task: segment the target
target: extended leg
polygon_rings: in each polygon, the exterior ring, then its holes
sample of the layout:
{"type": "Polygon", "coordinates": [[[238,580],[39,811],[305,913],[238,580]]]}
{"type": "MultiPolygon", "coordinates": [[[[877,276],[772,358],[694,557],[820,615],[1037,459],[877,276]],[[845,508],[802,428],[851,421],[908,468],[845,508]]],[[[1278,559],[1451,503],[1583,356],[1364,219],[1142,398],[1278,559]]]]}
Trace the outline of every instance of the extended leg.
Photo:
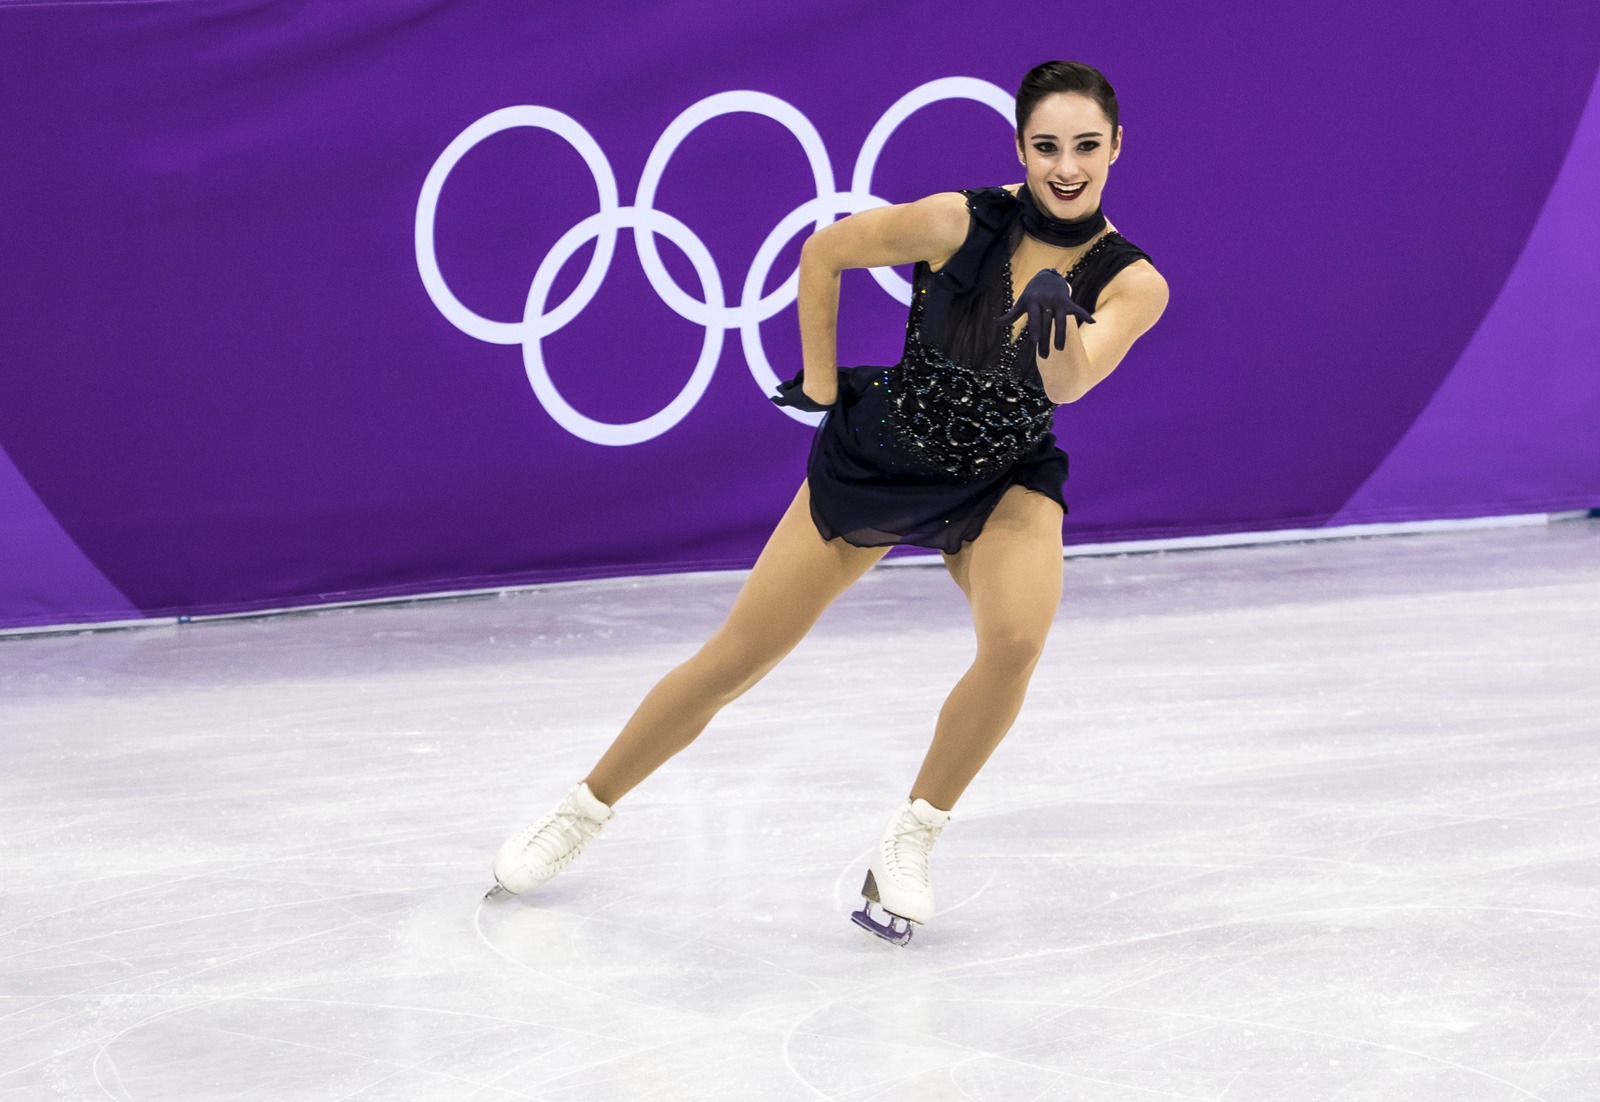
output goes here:
{"type": "Polygon", "coordinates": [[[611,805],[696,737],[718,710],[752,686],[799,642],[832,600],[880,558],[885,550],[856,548],[841,541],[824,542],[810,517],[808,485],[803,485],[769,540],[724,624],[694,657],[667,674],[646,696],[587,779],[574,787],[553,811],[504,843],[494,861],[495,887],[488,896],[524,892],[540,885],[571,863],[611,816],[611,805]]]}
{"type": "Polygon", "coordinates": [[[718,711],[753,686],[802,639],[829,604],[884,555],[886,548],[857,548],[841,540],[823,541],[810,516],[809,487],[804,482],[758,559],[726,621],[694,657],[671,671],[650,691],[586,780],[592,794],[609,806],[694,740],[718,711]]]}

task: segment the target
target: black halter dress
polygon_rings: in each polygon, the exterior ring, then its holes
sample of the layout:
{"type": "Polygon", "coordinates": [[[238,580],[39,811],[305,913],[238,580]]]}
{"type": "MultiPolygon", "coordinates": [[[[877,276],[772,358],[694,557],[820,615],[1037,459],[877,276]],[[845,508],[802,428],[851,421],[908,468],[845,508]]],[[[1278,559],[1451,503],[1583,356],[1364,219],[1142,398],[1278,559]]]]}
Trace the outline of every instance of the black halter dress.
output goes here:
{"type": "MultiPolygon", "coordinates": [[[[1062,490],[1069,463],[1052,432],[1055,406],[1044,391],[1035,359],[1035,342],[1026,329],[1014,340],[998,320],[1012,305],[1010,258],[1022,238],[1019,201],[1003,187],[964,191],[972,220],[967,237],[957,253],[935,274],[926,262],[916,264],[904,351],[897,365],[839,368],[839,396],[816,431],[807,467],[812,517],[822,537],[865,547],[906,544],[954,553],[980,533],[990,513],[1010,486],[1018,484],[1052,498],[1066,511],[1062,490]]],[[[1093,313],[1099,293],[1122,268],[1148,255],[1114,231],[1099,238],[1067,274],[1076,303],[1093,313]]],[[[775,403],[810,409],[798,375],[780,386],[775,403]]]]}

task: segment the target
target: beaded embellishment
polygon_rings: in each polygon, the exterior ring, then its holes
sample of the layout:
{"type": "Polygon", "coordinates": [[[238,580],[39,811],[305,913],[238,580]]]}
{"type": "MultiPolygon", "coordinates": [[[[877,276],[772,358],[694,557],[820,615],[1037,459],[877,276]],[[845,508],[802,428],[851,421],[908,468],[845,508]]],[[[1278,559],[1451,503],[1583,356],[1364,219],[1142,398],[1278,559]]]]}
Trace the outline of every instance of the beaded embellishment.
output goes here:
{"type": "MultiPolygon", "coordinates": [[[[889,421],[905,451],[930,471],[967,482],[990,477],[1032,450],[1042,436],[1051,430],[1055,406],[1041,385],[1024,377],[1024,371],[1037,378],[1029,348],[1032,338],[1027,326],[1014,339],[1004,342],[993,365],[970,365],[953,362],[920,337],[924,294],[922,287],[914,294],[907,325],[907,338],[901,361],[885,371],[889,421]]],[[[1067,272],[1071,282],[1111,235],[1104,235],[1067,272]]],[[[1014,299],[1009,260],[1003,269],[1005,310],[1011,309],[1014,299]]]]}

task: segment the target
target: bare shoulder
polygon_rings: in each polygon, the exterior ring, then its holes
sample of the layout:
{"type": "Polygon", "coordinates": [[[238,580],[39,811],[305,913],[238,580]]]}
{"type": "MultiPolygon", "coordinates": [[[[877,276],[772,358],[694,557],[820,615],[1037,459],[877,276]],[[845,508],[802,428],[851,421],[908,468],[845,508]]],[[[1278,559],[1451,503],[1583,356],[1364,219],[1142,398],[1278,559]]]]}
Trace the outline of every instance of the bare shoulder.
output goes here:
{"type": "Polygon", "coordinates": [[[930,238],[948,244],[948,253],[953,254],[966,238],[970,225],[970,217],[966,196],[959,192],[940,192],[908,204],[908,208],[917,212],[918,217],[926,219],[930,238]]]}
{"type": "Polygon", "coordinates": [[[808,238],[801,255],[839,270],[888,266],[926,261],[937,268],[959,249],[969,230],[970,218],[963,194],[952,192],[940,193],[909,203],[871,207],[815,232],[808,238]]]}

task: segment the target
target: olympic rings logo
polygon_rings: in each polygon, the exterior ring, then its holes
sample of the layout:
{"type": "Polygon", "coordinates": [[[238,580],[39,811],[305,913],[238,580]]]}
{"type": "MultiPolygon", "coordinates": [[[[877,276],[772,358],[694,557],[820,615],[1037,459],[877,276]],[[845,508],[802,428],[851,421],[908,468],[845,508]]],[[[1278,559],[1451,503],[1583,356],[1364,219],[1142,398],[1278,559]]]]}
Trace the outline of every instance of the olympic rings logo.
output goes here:
{"type": "MultiPolygon", "coordinates": [[[[897,100],[871,128],[856,159],[848,192],[836,191],[830,159],[820,134],[803,113],[782,99],[750,90],[715,94],[690,106],[668,125],[648,156],[632,206],[620,206],[616,179],[608,160],[593,136],[571,117],[548,107],[523,105],[498,109],[472,123],[444,148],[425,177],[416,210],[414,238],[418,271],[433,305],[460,331],[483,342],[522,346],[525,370],[538,401],[562,428],[585,441],[608,446],[629,446],[655,438],[680,423],[704,395],[717,365],[727,330],[738,329],[748,369],[763,393],[770,393],[780,381],[765,355],[759,326],[797,298],[798,269],[767,295],[760,293],[783,246],[809,225],[821,230],[840,215],[889,204],[870,191],[876,164],[890,136],[915,110],[951,98],[986,103],[1010,123],[1013,98],[995,84],[975,78],[949,77],[922,84],[897,100]],[[583,159],[595,181],[599,209],[562,235],[539,264],[527,295],[522,320],[505,323],[480,316],[458,300],[444,280],[435,252],[435,219],[440,196],[450,172],[467,153],[490,136],[519,127],[544,129],[566,140],[583,159]],[[631,229],[637,255],[653,289],[676,314],[705,328],[704,344],[689,380],[675,398],[657,413],[638,421],[617,424],[593,419],[575,409],[556,388],[545,365],[542,341],[572,321],[592,301],[609,269],[620,229],[631,229]],[[761,244],[744,279],[737,305],[728,305],[719,270],[705,245],[684,223],[652,205],[670,157],[694,130],[718,116],[748,112],[777,121],[796,138],[808,160],[817,195],[782,218],[761,244]],[[682,288],[663,265],[654,237],[659,233],[679,247],[690,261],[700,285],[699,298],[682,288]],[[559,272],[575,253],[592,239],[596,244],[586,271],[568,297],[552,307],[548,299],[559,272]]],[[[870,271],[881,288],[903,304],[910,304],[911,285],[889,267],[870,271]]],[[[821,416],[775,406],[796,420],[815,424],[821,416]]]]}

